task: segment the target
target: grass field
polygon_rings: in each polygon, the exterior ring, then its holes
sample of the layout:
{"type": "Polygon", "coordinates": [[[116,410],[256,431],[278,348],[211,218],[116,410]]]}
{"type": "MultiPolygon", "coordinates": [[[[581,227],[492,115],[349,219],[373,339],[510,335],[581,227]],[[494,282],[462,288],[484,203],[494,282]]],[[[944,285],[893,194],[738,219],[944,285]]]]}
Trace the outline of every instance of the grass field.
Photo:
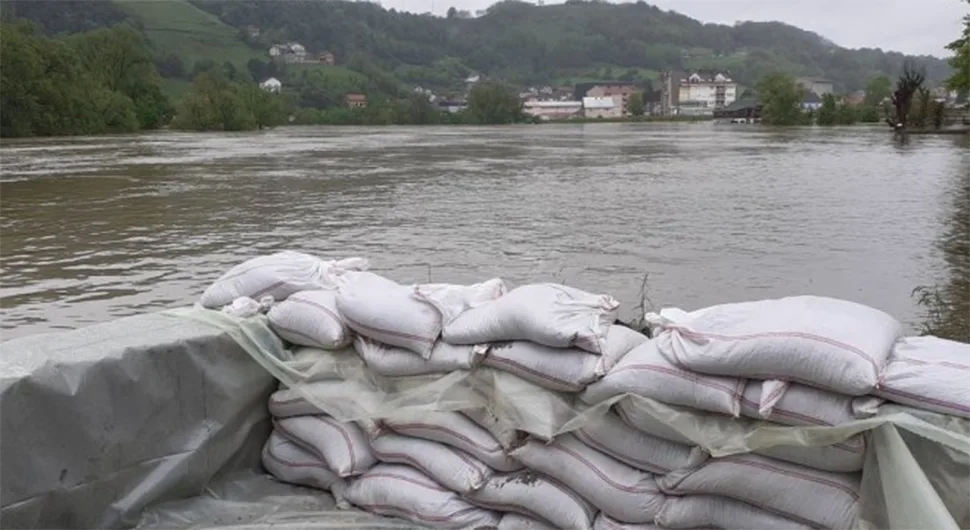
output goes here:
{"type": "Polygon", "coordinates": [[[267,59],[265,52],[251,48],[237,37],[237,29],[225,24],[213,15],[201,10],[184,0],[115,0],[116,5],[144,26],[144,32],[154,46],[160,51],[173,53],[181,58],[186,69],[190,70],[196,61],[203,59],[210,59],[219,63],[227,61],[244,70],[249,59],[255,58],[267,59]]]}

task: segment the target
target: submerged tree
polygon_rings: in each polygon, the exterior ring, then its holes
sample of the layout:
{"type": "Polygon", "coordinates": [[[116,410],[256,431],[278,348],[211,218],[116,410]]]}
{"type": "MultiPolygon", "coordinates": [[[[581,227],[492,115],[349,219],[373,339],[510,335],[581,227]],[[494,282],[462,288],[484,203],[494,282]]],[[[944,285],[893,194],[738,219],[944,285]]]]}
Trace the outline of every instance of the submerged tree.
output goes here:
{"type": "Polygon", "coordinates": [[[782,73],[774,73],[766,76],[759,81],[756,88],[762,107],[762,123],[773,125],[796,125],[802,122],[804,114],[801,110],[802,92],[792,77],[782,73]]]}
{"type": "Polygon", "coordinates": [[[907,125],[913,98],[916,93],[921,87],[925,79],[925,73],[910,63],[906,63],[903,72],[897,80],[896,89],[891,95],[891,103],[892,101],[891,113],[887,113],[886,121],[892,127],[896,129],[904,129],[907,125]]]}

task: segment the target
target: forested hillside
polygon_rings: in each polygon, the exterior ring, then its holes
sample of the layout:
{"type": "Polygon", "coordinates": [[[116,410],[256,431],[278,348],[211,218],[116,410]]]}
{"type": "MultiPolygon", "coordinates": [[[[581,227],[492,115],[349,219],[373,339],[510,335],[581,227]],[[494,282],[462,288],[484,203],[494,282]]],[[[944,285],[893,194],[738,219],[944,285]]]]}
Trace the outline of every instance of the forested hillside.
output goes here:
{"type": "MultiPolygon", "coordinates": [[[[518,84],[540,84],[583,81],[592,78],[648,78],[667,68],[713,68],[729,70],[742,84],[753,85],[762,75],[774,71],[831,78],[843,92],[863,88],[869,79],[877,74],[897,75],[906,57],[901,53],[869,49],[851,50],[841,48],[813,33],[780,23],[745,23],[734,26],[704,24],[681,14],[666,12],[644,2],[618,4],[572,0],[560,5],[541,6],[510,0],[494,4],[483,17],[467,18],[452,10],[449,19],[388,11],[373,3],[308,0],[279,2],[271,0],[190,0],[232,26],[259,26],[263,39],[295,39],[312,50],[330,50],[344,57],[365,53],[406,83],[437,80],[458,65],[518,84]]],[[[930,57],[920,57],[932,84],[945,78],[948,72],[946,61],[930,57]]]]}
{"type": "MultiPolygon", "coordinates": [[[[813,33],[780,23],[745,23],[734,26],[708,24],[640,2],[624,4],[571,0],[565,4],[541,6],[510,0],[493,5],[484,16],[473,18],[452,9],[448,18],[388,11],[373,3],[326,0],[87,0],[83,2],[32,0],[28,2],[3,2],[3,15],[26,18],[39,23],[48,34],[72,33],[127,20],[147,37],[163,77],[188,79],[207,65],[229,63],[241,71],[253,58],[264,57],[270,43],[297,40],[313,52],[332,51],[340,63],[361,72],[385,93],[393,83],[439,88],[458,87],[464,75],[472,70],[517,85],[556,84],[608,79],[646,80],[669,68],[711,68],[727,70],[748,87],[769,72],[830,77],[841,91],[860,89],[876,74],[897,75],[906,57],[902,54],[869,49],[853,50],[843,49],[813,33]],[[259,27],[259,37],[248,37],[241,27],[259,27]]],[[[947,77],[949,69],[944,60],[920,56],[932,85],[947,77]]]]}

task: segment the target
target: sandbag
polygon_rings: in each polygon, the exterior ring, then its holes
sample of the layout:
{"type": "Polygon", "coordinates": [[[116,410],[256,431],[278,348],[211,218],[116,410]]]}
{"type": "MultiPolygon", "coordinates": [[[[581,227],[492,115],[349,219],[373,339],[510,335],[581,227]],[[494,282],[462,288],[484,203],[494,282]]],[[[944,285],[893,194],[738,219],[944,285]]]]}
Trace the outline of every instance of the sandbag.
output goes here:
{"type": "Polygon", "coordinates": [[[529,341],[557,348],[576,347],[593,353],[602,354],[606,349],[606,339],[608,328],[614,322],[619,302],[607,295],[595,295],[567,286],[549,283],[521,286],[498,298],[461,313],[444,327],[443,336],[446,341],[455,344],[476,344],[509,341],[529,341]]]}
{"type": "Polygon", "coordinates": [[[826,446],[798,446],[780,445],[757,449],[753,453],[819,470],[841,473],[860,471],[863,467],[865,460],[865,435],[859,434],[837,444],[826,446]]]}
{"type": "Polygon", "coordinates": [[[322,458],[333,472],[342,477],[361,474],[375,464],[376,460],[371,451],[366,436],[359,426],[353,423],[340,422],[328,416],[322,415],[298,416],[274,420],[274,425],[279,433],[305,449],[322,458]]]}
{"type": "Polygon", "coordinates": [[[338,349],[350,344],[351,334],[338,312],[336,305],[336,290],[313,290],[294,293],[285,300],[273,306],[267,314],[270,326],[280,337],[294,344],[329,349],[338,349]]]}
{"type": "Polygon", "coordinates": [[[812,526],[805,525],[768,512],[751,505],[725,497],[710,495],[689,495],[682,497],[669,497],[655,520],[660,526],[673,529],[696,528],[724,528],[754,530],[810,530],[812,526]]]}
{"type": "Polygon", "coordinates": [[[391,280],[369,272],[355,272],[343,275],[337,294],[337,307],[348,326],[359,334],[388,345],[397,346],[413,352],[426,359],[430,357],[434,345],[441,332],[441,314],[431,305],[413,296],[413,286],[403,286],[391,280]]]}
{"type": "Polygon", "coordinates": [[[342,497],[346,485],[343,479],[334,474],[322,459],[303,449],[291,441],[274,431],[270,436],[263,448],[261,458],[263,466],[269,473],[280,481],[330,491],[338,503],[342,503],[342,497]]]}
{"type": "Polygon", "coordinates": [[[440,340],[435,343],[428,358],[423,358],[404,348],[386,345],[358,335],[354,340],[354,348],[370,370],[382,376],[393,377],[446,373],[458,370],[469,370],[479,365],[488,351],[488,346],[452,345],[440,340]]]}
{"type": "Polygon", "coordinates": [[[752,454],[739,454],[711,460],[694,469],[676,471],[658,479],[658,483],[664,492],[671,495],[719,495],[733,498],[806,525],[824,528],[850,528],[857,516],[860,481],[860,474],[842,474],[820,471],[752,454]]]}
{"type": "Polygon", "coordinates": [[[531,470],[550,476],[580,494],[603,512],[620,521],[635,523],[652,522],[665,499],[652,476],[593,449],[583,443],[572,434],[565,434],[546,444],[536,440],[528,440],[520,447],[513,450],[511,455],[531,470]]]}
{"type": "Polygon", "coordinates": [[[739,415],[741,398],[745,384],[744,379],[703,375],[685,370],[671,363],[659,350],[657,340],[653,339],[642,344],[625,355],[607,374],[604,378],[588,386],[579,397],[586,403],[594,405],[620,394],[631,393],[651,398],[672,405],[678,405],[735,416],[739,415]]]}
{"type": "Polygon", "coordinates": [[[418,524],[439,528],[470,529],[485,527],[495,527],[501,518],[498,513],[471,505],[457,494],[446,489],[419,471],[409,466],[390,464],[379,464],[353,481],[345,491],[345,499],[363,510],[381,515],[400,517],[418,524]]]}
{"type": "Polygon", "coordinates": [[[661,527],[651,523],[624,523],[611,518],[601,511],[594,521],[593,530],[662,530],[661,527]]]}
{"type": "Polygon", "coordinates": [[[879,400],[870,396],[862,397],[847,396],[795,383],[778,385],[776,380],[770,382],[751,380],[747,384],[741,399],[741,415],[756,419],[762,419],[781,424],[795,426],[837,426],[860,418],[856,417],[875,415],[879,400]],[[769,383],[776,385],[767,393],[762,390],[769,383]]]}
{"type": "Polygon", "coordinates": [[[480,488],[493,472],[489,467],[463,451],[432,441],[395,434],[381,434],[371,441],[371,451],[380,462],[410,465],[426,474],[436,482],[452,491],[464,493],[480,488]]]}
{"type": "Polygon", "coordinates": [[[496,510],[517,513],[549,523],[556,528],[574,530],[590,530],[596,511],[593,506],[574,491],[555,480],[525,470],[511,474],[495,475],[480,489],[470,493],[464,497],[474,504],[496,510]]]}
{"type": "Polygon", "coordinates": [[[544,521],[516,513],[506,513],[502,518],[498,525],[497,530],[557,530],[557,528],[544,521]]]}
{"type": "Polygon", "coordinates": [[[633,400],[627,399],[622,399],[612,408],[623,422],[639,431],[655,437],[685,445],[693,445],[692,441],[675,430],[663,422],[658,420],[641,410],[633,400]]]}
{"type": "Polygon", "coordinates": [[[484,407],[479,408],[461,410],[461,413],[491,434],[503,449],[508,449],[526,437],[526,433],[517,430],[513,427],[503,422],[490,410],[484,407]]]}
{"type": "Polygon", "coordinates": [[[817,296],[794,296],[777,299],[717,305],[689,313],[674,308],[647,315],[647,319],[659,334],[661,351],[674,363],[692,371],[708,374],[770,380],[776,379],[803,383],[846,395],[862,396],[874,389],[894,342],[901,336],[902,325],[884,312],[853,302],[817,296]]]}
{"type": "Polygon", "coordinates": [[[415,414],[398,414],[392,417],[384,418],[381,422],[383,426],[403,435],[434,441],[462,450],[493,469],[506,472],[514,471],[523,468],[522,464],[510,457],[496,439],[483,428],[461,413],[452,411],[429,411],[415,414]]]}
{"type": "Polygon", "coordinates": [[[879,387],[872,393],[888,400],[927,410],[970,419],[970,344],[961,343],[930,336],[904,338],[896,343],[887,365],[880,378],[879,387]]]}
{"type": "Polygon", "coordinates": [[[649,340],[646,336],[624,326],[612,325],[608,328],[605,351],[601,354],[593,354],[578,348],[555,348],[527,341],[518,341],[491,343],[484,365],[509,372],[551,390],[565,392],[580,392],[591,382],[603,377],[610,369],[632,349],[649,340]]]}
{"type": "Polygon", "coordinates": [[[361,258],[353,258],[337,261],[325,261],[307,254],[293,251],[284,251],[253,258],[231,268],[204,291],[200,301],[201,305],[207,308],[218,308],[230,304],[239,297],[247,297],[257,300],[264,296],[271,296],[279,303],[298,291],[334,288],[340,276],[348,271],[360,271],[368,268],[368,261],[361,258]]]}
{"type": "Polygon", "coordinates": [[[505,295],[508,289],[500,278],[494,278],[483,282],[469,286],[449,284],[421,284],[414,286],[414,295],[418,298],[427,302],[434,306],[442,316],[443,324],[449,323],[462,313],[505,295]]]}
{"type": "Polygon", "coordinates": [[[593,420],[574,432],[574,436],[587,445],[633,467],[656,474],[665,474],[676,469],[696,466],[707,459],[708,454],[700,448],[673,442],[649,435],[628,425],[614,413],[610,412],[600,418],[593,420]]]}

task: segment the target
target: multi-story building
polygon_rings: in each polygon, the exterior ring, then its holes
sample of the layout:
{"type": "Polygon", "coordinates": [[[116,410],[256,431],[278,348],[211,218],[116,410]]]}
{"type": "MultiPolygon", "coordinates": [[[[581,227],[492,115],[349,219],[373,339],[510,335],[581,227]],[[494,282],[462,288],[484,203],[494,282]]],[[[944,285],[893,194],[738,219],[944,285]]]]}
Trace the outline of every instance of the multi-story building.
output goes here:
{"type": "Polygon", "coordinates": [[[547,121],[554,120],[562,120],[571,118],[581,116],[583,112],[583,103],[580,101],[554,101],[528,100],[523,103],[523,112],[529,115],[537,117],[541,120],[547,121]]]}
{"type": "Polygon", "coordinates": [[[664,115],[713,115],[714,111],[728,106],[736,100],[738,95],[738,86],[727,73],[698,71],[685,75],[679,72],[667,71],[661,77],[660,113],[664,115]]]}
{"type": "Polygon", "coordinates": [[[625,115],[625,108],[621,106],[622,97],[618,95],[612,96],[589,96],[583,98],[582,103],[584,117],[589,118],[619,118],[625,115]]]}
{"type": "Polygon", "coordinates": [[[630,96],[640,91],[636,83],[628,82],[611,82],[594,85],[586,91],[584,97],[597,98],[616,98],[616,105],[621,114],[625,116],[627,113],[627,107],[630,96]]]}

